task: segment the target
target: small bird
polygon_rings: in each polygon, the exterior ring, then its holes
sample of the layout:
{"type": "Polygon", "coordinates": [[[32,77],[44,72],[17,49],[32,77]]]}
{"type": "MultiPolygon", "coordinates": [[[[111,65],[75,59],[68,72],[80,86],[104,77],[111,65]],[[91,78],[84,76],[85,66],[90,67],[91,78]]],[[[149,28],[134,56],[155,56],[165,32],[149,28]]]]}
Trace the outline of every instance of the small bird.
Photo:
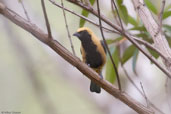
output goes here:
{"type": "MultiPolygon", "coordinates": [[[[99,74],[102,79],[103,79],[102,73],[102,69],[106,61],[106,52],[104,42],[98,38],[96,36],[90,29],[86,27],[81,27],[83,28],[79,28],[76,33],[72,34],[77,37],[78,37],[78,38],[81,42],[81,49],[80,49],[82,56],[83,62],[84,62],[95,71],[99,74]]],[[[101,90],[100,86],[95,83],[96,82],[91,81],[90,87],[90,91],[93,92],[100,93],[101,91],[101,90]]]]}

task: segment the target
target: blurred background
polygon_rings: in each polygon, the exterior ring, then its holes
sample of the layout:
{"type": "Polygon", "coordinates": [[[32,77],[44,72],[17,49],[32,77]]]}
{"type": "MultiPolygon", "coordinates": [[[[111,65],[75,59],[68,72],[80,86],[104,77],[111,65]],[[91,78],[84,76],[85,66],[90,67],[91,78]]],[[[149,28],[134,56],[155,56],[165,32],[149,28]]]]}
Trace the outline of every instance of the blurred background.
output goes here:
{"type": "MultiPolygon", "coordinates": [[[[87,78],[74,67],[69,64],[52,50],[29,33],[17,26],[0,14],[0,88],[0,114],[6,112],[15,112],[19,114],[136,114],[136,112],[120,101],[102,90],[101,94],[90,93],[89,88],[90,80],[87,78]]],[[[165,91],[165,86],[166,76],[140,52],[137,63],[136,68],[138,76],[133,73],[131,66],[131,58],[124,66],[130,75],[140,89],[141,89],[140,82],[142,82],[146,95],[150,101],[166,114],[170,114],[171,112],[170,102],[171,102],[169,90],[168,96],[165,91]]],[[[45,0],[48,15],[52,31],[53,37],[69,50],[71,51],[64,20],[63,14],[61,9],[53,5],[47,0],[45,0]]],[[[31,22],[35,24],[46,32],[46,28],[43,16],[40,0],[23,0],[23,3],[27,11],[31,22]]],[[[119,69],[123,90],[135,99],[145,105],[147,105],[145,100],[135,88],[127,79],[122,69],[119,69]]],[[[2,2],[9,8],[13,10],[26,19],[22,5],[18,0],[0,0],[2,2]]],[[[80,18],[71,14],[66,12],[68,24],[71,35],[79,28],[79,22],[80,18]]],[[[110,0],[100,0],[101,6],[103,14],[112,19],[112,15],[110,12],[110,0]]],[[[80,50],[80,42],[77,38],[72,36],[72,39],[77,56],[81,59],[80,50]]],[[[64,6],[78,13],[81,13],[81,8],[69,3],[64,0],[64,6]]],[[[127,6],[130,15],[135,16],[134,9],[130,1],[124,0],[124,4],[127,6]]],[[[86,23],[85,26],[90,27],[95,32],[98,37],[101,37],[100,30],[92,24],[86,23]]],[[[161,0],[150,0],[160,10],[161,0]]],[[[115,38],[114,34],[105,33],[106,37],[115,38]]],[[[98,22],[98,19],[89,14],[89,18],[98,22]]],[[[166,23],[170,23],[171,18],[169,18],[163,22],[166,23]]],[[[166,4],[169,4],[170,0],[166,0],[166,4]]],[[[103,73],[105,76],[105,67],[103,73]]],[[[60,4],[59,0],[55,1],[60,4]]]]}

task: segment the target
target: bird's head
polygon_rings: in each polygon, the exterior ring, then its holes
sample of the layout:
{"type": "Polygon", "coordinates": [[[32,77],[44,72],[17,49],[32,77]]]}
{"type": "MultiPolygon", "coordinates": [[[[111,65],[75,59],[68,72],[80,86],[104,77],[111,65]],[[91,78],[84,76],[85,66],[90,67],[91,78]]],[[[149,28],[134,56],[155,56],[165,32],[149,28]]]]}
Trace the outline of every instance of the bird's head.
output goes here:
{"type": "Polygon", "coordinates": [[[86,27],[81,27],[83,28],[79,28],[76,33],[75,33],[72,35],[78,37],[81,41],[88,40],[90,40],[93,33],[90,29],[86,27]]]}

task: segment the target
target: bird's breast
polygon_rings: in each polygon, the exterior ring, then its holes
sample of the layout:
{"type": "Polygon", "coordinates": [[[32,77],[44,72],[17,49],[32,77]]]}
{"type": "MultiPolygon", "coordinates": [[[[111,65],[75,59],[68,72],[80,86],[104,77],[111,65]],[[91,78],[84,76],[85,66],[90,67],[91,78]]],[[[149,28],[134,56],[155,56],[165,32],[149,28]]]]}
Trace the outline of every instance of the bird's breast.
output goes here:
{"type": "Polygon", "coordinates": [[[92,43],[88,44],[90,45],[85,44],[87,45],[82,44],[81,50],[82,52],[82,56],[83,60],[86,64],[90,65],[91,68],[98,68],[103,66],[101,65],[103,65],[105,61],[103,57],[102,58],[102,54],[101,51],[99,51],[96,45],[92,43]]]}

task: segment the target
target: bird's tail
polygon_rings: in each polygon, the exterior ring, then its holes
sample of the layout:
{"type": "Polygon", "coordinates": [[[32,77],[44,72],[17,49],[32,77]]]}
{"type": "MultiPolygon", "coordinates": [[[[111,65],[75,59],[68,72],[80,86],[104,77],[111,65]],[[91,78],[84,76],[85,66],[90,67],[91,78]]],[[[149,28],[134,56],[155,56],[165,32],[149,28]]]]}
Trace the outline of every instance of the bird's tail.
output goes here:
{"type": "Polygon", "coordinates": [[[93,92],[100,93],[101,91],[101,90],[100,86],[95,83],[96,82],[91,81],[90,87],[90,91],[93,92]]]}
{"type": "MultiPolygon", "coordinates": [[[[96,82],[91,81],[90,87],[90,91],[93,92],[100,93],[101,91],[101,90],[100,86],[95,83],[96,82]]],[[[101,73],[100,74],[101,79],[103,79],[103,77],[101,73]]]]}

